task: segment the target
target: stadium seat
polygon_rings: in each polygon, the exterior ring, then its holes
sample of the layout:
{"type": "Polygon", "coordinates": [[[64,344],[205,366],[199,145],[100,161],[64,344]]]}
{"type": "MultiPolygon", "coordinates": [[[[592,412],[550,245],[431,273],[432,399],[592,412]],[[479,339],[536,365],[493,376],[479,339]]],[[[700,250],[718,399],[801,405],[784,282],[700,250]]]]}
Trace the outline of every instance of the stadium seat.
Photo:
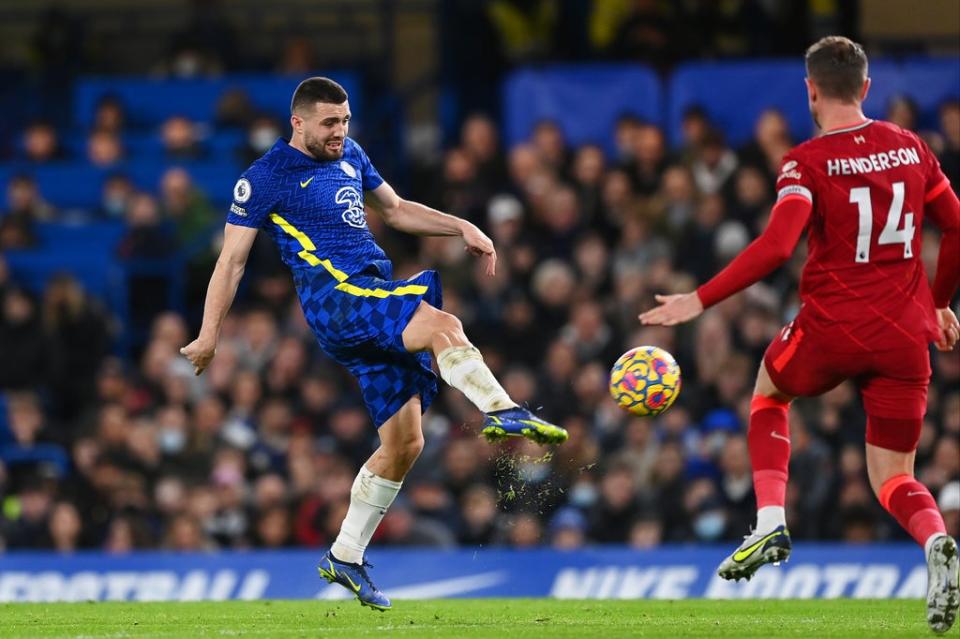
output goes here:
{"type": "MultiPolygon", "coordinates": [[[[680,142],[680,126],[684,110],[695,105],[703,107],[711,119],[726,135],[730,144],[739,145],[750,139],[758,115],[767,108],[775,107],[783,112],[790,126],[794,139],[800,141],[810,136],[812,128],[804,82],[805,72],[802,60],[784,61],[700,62],[681,65],[671,76],[667,112],[668,134],[673,145],[680,142]]],[[[944,58],[904,61],[879,60],[871,62],[869,73],[872,79],[872,85],[864,106],[869,117],[884,117],[890,98],[898,95],[907,95],[915,101],[920,109],[922,126],[936,126],[936,110],[945,99],[960,97],[960,60],[944,58]]]]}
{"type": "MultiPolygon", "coordinates": [[[[289,101],[293,90],[302,78],[298,76],[281,76],[251,73],[247,74],[234,74],[213,78],[181,79],[164,79],[136,77],[105,77],[89,76],[78,81],[75,91],[73,117],[75,124],[86,130],[91,126],[98,102],[105,96],[116,96],[127,109],[128,124],[134,127],[154,127],[173,115],[182,115],[199,122],[211,122],[215,120],[217,103],[227,90],[239,88],[247,92],[254,107],[283,120],[289,117],[289,101]]],[[[360,111],[362,99],[359,78],[350,72],[332,72],[328,74],[341,83],[348,92],[353,110],[360,111]]]]}
{"type": "Polygon", "coordinates": [[[917,105],[920,112],[920,127],[925,128],[938,129],[938,108],[947,99],[960,99],[960,58],[937,58],[937,59],[907,60],[901,63],[895,63],[881,60],[870,65],[871,88],[864,105],[865,113],[870,117],[883,117],[891,99],[900,95],[908,95],[917,105]]]}
{"type": "Polygon", "coordinates": [[[699,62],[680,65],[669,79],[667,115],[668,137],[672,146],[681,143],[681,124],[684,112],[692,106],[702,107],[716,127],[724,132],[727,141],[735,147],[747,142],[752,135],[758,115],[766,109],[777,108],[785,115],[794,139],[803,140],[812,133],[812,124],[807,106],[807,98],[803,80],[805,73],[802,61],[793,60],[785,61],[772,60],[766,61],[722,62],[699,62]]]}
{"type": "Polygon", "coordinates": [[[21,172],[34,177],[44,198],[58,208],[73,208],[96,209],[100,203],[103,185],[108,176],[119,173],[129,176],[137,187],[155,194],[158,190],[163,173],[174,166],[181,166],[189,172],[195,183],[212,201],[220,203],[229,201],[233,186],[242,170],[235,157],[223,157],[207,161],[170,162],[160,159],[130,161],[106,169],[79,162],[62,162],[38,166],[22,165],[0,165],[0,183],[5,188],[11,177],[21,172]]]}
{"type": "Polygon", "coordinates": [[[9,428],[8,410],[8,406],[5,393],[0,392],[0,447],[13,441],[13,435],[9,428]]]}
{"type": "Polygon", "coordinates": [[[39,242],[38,250],[61,253],[82,253],[95,252],[112,254],[124,233],[124,225],[119,222],[90,222],[81,224],[43,223],[35,225],[34,230],[39,242]]]}
{"type": "Polygon", "coordinates": [[[613,151],[610,135],[619,116],[629,113],[657,124],[662,124],[662,89],[656,74],[649,68],[638,65],[584,65],[580,66],[559,66],[542,69],[527,69],[515,72],[505,81],[503,89],[504,117],[504,129],[507,146],[512,146],[527,139],[537,122],[546,119],[556,121],[563,130],[569,144],[578,145],[591,142],[601,144],[609,152],[613,151]]]}

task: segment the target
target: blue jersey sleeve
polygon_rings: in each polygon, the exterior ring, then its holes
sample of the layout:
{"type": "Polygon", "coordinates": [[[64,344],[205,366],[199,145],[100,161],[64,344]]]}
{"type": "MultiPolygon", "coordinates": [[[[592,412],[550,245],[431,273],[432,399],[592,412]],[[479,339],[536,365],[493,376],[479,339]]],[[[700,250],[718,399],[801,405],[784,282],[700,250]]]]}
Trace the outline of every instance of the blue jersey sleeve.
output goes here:
{"type": "Polygon", "coordinates": [[[373,190],[380,186],[384,181],[372,163],[367,155],[359,144],[354,143],[356,148],[360,163],[361,169],[361,177],[363,190],[368,191],[373,190]]]}
{"type": "Polygon", "coordinates": [[[275,210],[279,198],[276,180],[270,168],[256,162],[245,171],[235,185],[233,192],[233,199],[227,218],[227,223],[254,228],[260,228],[270,212],[275,210]]]}

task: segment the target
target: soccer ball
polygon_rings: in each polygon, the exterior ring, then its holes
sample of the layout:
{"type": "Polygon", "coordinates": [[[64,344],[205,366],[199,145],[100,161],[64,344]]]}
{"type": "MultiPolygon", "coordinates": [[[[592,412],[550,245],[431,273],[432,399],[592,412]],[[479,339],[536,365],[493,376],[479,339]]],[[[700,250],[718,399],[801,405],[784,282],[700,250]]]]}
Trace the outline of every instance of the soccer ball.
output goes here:
{"type": "Polygon", "coordinates": [[[616,362],[611,371],[609,388],[611,394],[620,407],[637,416],[656,416],[668,409],[675,401],[681,387],[680,368],[671,354],[661,348],[653,346],[640,346],[626,352],[616,362]]]}

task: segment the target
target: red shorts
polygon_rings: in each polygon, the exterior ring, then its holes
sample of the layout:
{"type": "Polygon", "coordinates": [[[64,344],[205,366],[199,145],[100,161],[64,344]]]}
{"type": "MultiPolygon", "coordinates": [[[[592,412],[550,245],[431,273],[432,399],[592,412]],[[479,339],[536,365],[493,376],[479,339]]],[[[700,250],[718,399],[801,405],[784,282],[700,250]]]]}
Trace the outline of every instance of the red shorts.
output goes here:
{"type": "Polygon", "coordinates": [[[928,347],[915,345],[895,350],[854,353],[848,348],[838,348],[838,338],[805,324],[803,317],[799,318],[785,327],[767,349],[764,359],[766,369],[775,386],[782,392],[792,396],[816,396],[828,391],[848,379],[854,380],[859,387],[867,415],[880,423],[890,420],[921,420],[926,412],[927,394],[931,371],[928,347]]]}

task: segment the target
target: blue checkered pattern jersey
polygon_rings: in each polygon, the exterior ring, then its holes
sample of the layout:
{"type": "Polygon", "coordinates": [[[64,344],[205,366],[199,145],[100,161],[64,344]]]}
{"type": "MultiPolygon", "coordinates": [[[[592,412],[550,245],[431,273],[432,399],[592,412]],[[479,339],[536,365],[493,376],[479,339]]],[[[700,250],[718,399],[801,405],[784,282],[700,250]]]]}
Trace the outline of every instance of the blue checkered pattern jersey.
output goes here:
{"type": "Polygon", "coordinates": [[[341,159],[320,162],[296,149],[281,139],[243,173],[235,186],[227,223],[266,230],[279,248],[283,260],[291,270],[304,314],[325,353],[348,369],[358,379],[365,404],[378,428],[415,395],[419,395],[424,412],[437,394],[437,384],[428,353],[408,353],[404,347],[401,335],[422,300],[440,309],[442,302],[440,280],[435,271],[425,271],[408,280],[392,280],[392,265],[366,225],[363,191],[374,190],[384,182],[360,146],[347,137],[341,159]]]}

